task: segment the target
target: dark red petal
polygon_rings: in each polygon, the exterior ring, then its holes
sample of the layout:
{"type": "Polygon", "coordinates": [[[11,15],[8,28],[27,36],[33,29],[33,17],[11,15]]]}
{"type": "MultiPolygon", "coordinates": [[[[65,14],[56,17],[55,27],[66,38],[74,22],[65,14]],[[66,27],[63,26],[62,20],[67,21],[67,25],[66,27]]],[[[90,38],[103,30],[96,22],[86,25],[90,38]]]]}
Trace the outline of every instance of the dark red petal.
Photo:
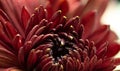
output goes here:
{"type": "Polygon", "coordinates": [[[0,10],[0,14],[7,22],[9,19],[6,13],[1,9],[0,10]]]}
{"type": "Polygon", "coordinates": [[[88,38],[90,41],[94,41],[96,46],[97,45],[99,44],[99,45],[103,43],[103,42],[100,41],[104,40],[104,42],[108,41],[104,39],[109,35],[109,33],[110,29],[108,25],[102,25],[101,27],[97,29],[94,33],[89,36],[88,38]]]}
{"type": "Polygon", "coordinates": [[[31,13],[29,14],[32,14],[35,8],[39,6],[40,2],[41,1],[35,0],[26,0],[14,1],[0,0],[1,7],[9,17],[12,23],[24,38],[24,35],[25,37],[23,29],[21,25],[21,13],[23,6],[26,6],[27,7],[29,12],[31,13]]]}
{"type": "Polygon", "coordinates": [[[39,24],[39,27],[46,26],[48,24],[48,20],[44,19],[43,19],[39,22],[38,26],[39,24]]]}
{"type": "Polygon", "coordinates": [[[65,24],[64,28],[67,28],[71,26],[72,24],[73,28],[76,28],[78,25],[80,21],[80,20],[79,16],[77,16],[72,18],[65,24]]]}
{"type": "Polygon", "coordinates": [[[0,24],[2,28],[6,34],[10,39],[14,39],[13,38],[17,33],[17,31],[16,30],[12,24],[13,23],[11,23],[3,18],[4,17],[0,15],[0,24]]]}
{"type": "Polygon", "coordinates": [[[52,4],[56,4],[54,3],[61,1],[59,0],[54,0],[56,1],[52,0],[50,0],[48,1],[52,4]]]}
{"type": "Polygon", "coordinates": [[[120,58],[116,58],[113,60],[115,65],[120,65],[120,58]]]}
{"type": "Polygon", "coordinates": [[[54,13],[52,6],[49,4],[46,6],[46,10],[48,11],[48,19],[51,18],[51,17],[54,13]]]}
{"type": "Polygon", "coordinates": [[[95,55],[91,58],[90,63],[90,70],[94,70],[92,69],[94,68],[96,63],[98,59],[96,55],[95,55]]]}
{"type": "Polygon", "coordinates": [[[26,41],[24,45],[24,50],[26,56],[30,51],[31,49],[32,51],[32,41],[26,41]]]}
{"type": "Polygon", "coordinates": [[[112,64],[114,64],[114,61],[110,59],[105,59],[107,60],[102,61],[102,65],[101,63],[98,67],[97,65],[97,70],[108,71],[113,71],[113,70],[115,67],[116,66],[112,64]]]}
{"type": "Polygon", "coordinates": [[[55,13],[54,13],[50,20],[52,23],[53,21],[53,26],[52,24],[51,28],[55,28],[59,23],[62,16],[61,17],[61,12],[63,11],[59,10],[55,13]]]}
{"type": "Polygon", "coordinates": [[[77,32],[79,36],[78,36],[80,40],[82,38],[84,30],[84,28],[83,24],[79,24],[77,27],[77,32]]]}
{"type": "Polygon", "coordinates": [[[83,24],[85,29],[83,35],[83,37],[81,38],[85,39],[90,35],[96,30],[96,27],[97,29],[99,25],[97,16],[97,12],[98,11],[95,10],[91,11],[86,14],[84,14],[86,15],[81,18],[81,24],[83,24]]]}
{"type": "Polygon", "coordinates": [[[42,40],[43,42],[43,39],[44,35],[39,35],[34,41],[32,44],[34,45],[32,46],[36,46],[36,44],[39,44],[42,40]]]}
{"type": "Polygon", "coordinates": [[[69,5],[69,10],[68,17],[76,16],[76,15],[81,17],[82,13],[83,12],[87,2],[89,1],[87,0],[82,1],[84,0],[67,0],[69,5]]]}
{"type": "Polygon", "coordinates": [[[5,32],[4,31],[2,27],[0,25],[0,40],[4,42],[5,44],[10,45],[11,43],[9,38],[5,32]]]}
{"type": "Polygon", "coordinates": [[[21,47],[18,52],[18,60],[20,65],[24,65],[25,63],[25,53],[24,49],[25,51],[24,47],[21,47]]]}
{"type": "Polygon", "coordinates": [[[13,53],[6,49],[5,48],[4,46],[0,45],[0,68],[5,67],[17,66],[17,58],[16,57],[13,53]]]}
{"type": "Polygon", "coordinates": [[[24,38],[24,33],[22,27],[21,29],[21,25],[20,22],[21,24],[20,20],[21,22],[20,18],[21,8],[19,7],[20,5],[18,4],[21,4],[17,1],[12,1],[4,0],[0,0],[1,6],[2,6],[2,10],[7,14],[10,19],[9,21],[13,23],[12,24],[16,27],[16,29],[24,38]]]}
{"type": "Polygon", "coordinates": [[[5,43],[5,42],[0,40],[0,45],[4,46],[4,48],[14,53],[14,51],[11,44],[10,45],[5,43]]]}
{"type": "MultiPolygon", "coordinates": [[[[77,31],[78,28],[75,28],[81,25],[79,24],[80,20],[79,22],[80,18],[77,16],[72,18],[64,25],[63,29],[64,27],[64,31],[68,32],[72,32],[73,30],[71,29],[76,29],[77,31]]],[[[79,29],[80,29],[81,28],[79,28],[79,29]]]]}
{"type": "Polygon", "coordinates": [[[12,42],[13,42],[13,46],[16,53],[18,54],[19,49],[23,44],[23,39],[20,34],[17,34],[14,38],[12,42]]]}
{"type": "Polygon", "coordinates": [[[38,66],[40,68],[42,68],[46,63],[51,62],[52,62],[52,57],[48,57],[48,55],[44,55],[41,57],[41,61],[38,66]]]}
{"type": "Polygon", "coordinates": [[[100,46],[102,42],[103,43],[107,41],[110,43],[111,43],[115,41],[117,41],[118,37],[114,32],[110,30],[106,36],[97,44],[96,45],[96,46],[100,46]]]}
{"type": "Polygon", "coordinates": [[[37,55],[35,49],[32,49],[29,54],[28,56],[27,63],[27,69],[29,70],[33,69],[33,66],[34,68],[36,61],[37,63],[37,55]]]}
{"type": "Polygon", "coordinates": [[[28,33],[28,31],[29,33],[31,29],[37,24],[39,24],[39,23],[42,19],[46,19],[46,10],[42,7],[44,6],[39,6],[39,8],[36,8],[34,14],[33,13],[28,23],[25,31],[26,33],[25,32],[26,36],[28,33]]]}
{"type": "Polygon", "coordinates": [[[12,39],[16,36],[17,32],[16,30],[10,22],[6,22],[5,24],[5,28],[7,33],[10,39],[11,38],[12,39]]]}
{"type": "Polygon", "coordinates": [[[42,66],[42,67],[41,71],[50,71],[50,69],[52,66],[53,62],[51,61],[46,63],[42,66]]]}
{"type": "Polygon", "coordinates": [[[35,36],[35,33],[38,29],[39,28],[38,25],[36,25],[30,30],[32,31],[28,32],[28,34],[26,38],[26,41],[30,40],[30,39],[34,34],[35,36]]]}
{"type": "MultiPolygon", "coordinates": [[[[44,0],[27,0],[13,1],[6,1],[2,0],[0,1],[1,5],[1,8],[6,10],[7,7],[8,9],[7,14],[9,11],[10,13],[12,12],[12,11],[10,12],[10,9],[11,10],[15,9],[15,10],[18,14],[19,20],[20,18],[20,17],[23,6],[26,6],[27,7],[29,12],[31,13],[29,14],[32,14],[35,8],[39,6],[40,4],[45,5],[41,2],[44,0]]],[[[14,14],[14,13],[13,12],[13,14],[14,14]]]]}
{"type": "Polygon", "coordinates": [[[98,49],[97,47],[97,51],[96,54],[99,59],[102,58],[104,58],[107,52],[108,44],[108,42],[105,43],[104,42],[101,46],[100,45],[98,49]]]}
{"type": "Polygon", "coordinates": [[[114,41],[112,40],[117,40],[118,38],[118,37],[114,31],[113,33],[112,29],[109,33],[108,37],[106,39],[107,41],[112,42],[114,41]]]}
{"type": "Polygon", "coordinates": [[[60,24],[65,25],[67,21],[67,17],[65,16],[64,15],[61,19],[60,24]]]}
{"type": "Polygon", "coordinates": [[[108,46],[107,52],[106,55],[108,57],[112,57],[116,55],[120,50],[120,44],[116,42],[110,42],[108,46]]]}
{"type": "Polygon", "coordinates": [[[43,26],[41,27],[36,31],[34,35],[38,35],[38,36],[42,34],[46,28],[46,26],[43,26]]]}
{"type": "Polygon", "coordinates": [[[97,10],[98,14],[98,15],[100,18],[106,8],[107,5],[109,0],[89,0],[84,8],[82,13],[80,14],[83,15],[92,10],[97,10]]]}
{"type": "Polygon", "coordinates": [[[30,15],[26,9],[26,7],[24,7],[22,8],[21,17],[22,22],[23,26],[22,24],[23,29],[26,29],[26,27],[28,23],[28,21],[30,17],[30,15]]]}
{"type": "Polygon", "coordinates": [[[62,15],[66,15],[68,13],[69,9],[69,8],[67,0],[64,0],[61,4],[58,9],[61,10],[62,10],[63,14],[62,12],[62,15]]]}
{"type": "Polygon", "coordinates": [[[74,69],[72,64],[70,60],[69,59],[65,59],[67,60],[65,68],[65,71],[73,71],[73,69],[74,69]]]}
{"type": "MultiPolygon", "coordinates": [[[[67,0],[59,0],[53,1],[55,0],[49,0],[50,2],[51,10],[52,8],[53,12],[57,10],[62,10],[64,15],[68,12],[69,8],[67,0]]],[[[49,11],[48,10],[48,12],[49,12],[49,11]]]]}

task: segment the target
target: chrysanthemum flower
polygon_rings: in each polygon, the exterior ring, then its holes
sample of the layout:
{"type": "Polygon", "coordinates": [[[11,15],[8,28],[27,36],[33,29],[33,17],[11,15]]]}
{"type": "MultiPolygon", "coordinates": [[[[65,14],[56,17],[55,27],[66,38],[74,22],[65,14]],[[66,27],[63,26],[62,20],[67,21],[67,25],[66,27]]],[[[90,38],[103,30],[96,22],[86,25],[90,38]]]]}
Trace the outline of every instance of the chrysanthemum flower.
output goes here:
{"type": "MultiPolygon", "coordinates": [[[[0,71],[112,71],[119,63],[119,59],[116,59],[112,57],[119,51],[119,44],[117,44],[114,40],[116,39],[116,35],[109,29],[109,26],[105,25],[100,25],[99,23],[99,19],[98,10],[92,10],[88,12],[80,16],[82,17],[77,16],[73,17],[67,16],[71,19],[67,19],[67,17],[62,15],[69,14],[65,8],[64,9],[64,4],[67,4],[67,1],[62,0],[58,0],[53,3],[55,8],[50,8],[49,3],[47,4],[43,2],[41,2],[42,6],[38,7],[39,3],[35,0],[33,4],[31,0],[22,0],[18,1],[12,0],[0,0],[0,71]],[[50,9],[57,9],[51,13],[50,9]],[[47,7],[45,9],[43,6],[47,7]],[[59,7],[60,4],[60,8],[59,7]]],[[[52,0],[49,1],[53,2],[52,0]]]]}

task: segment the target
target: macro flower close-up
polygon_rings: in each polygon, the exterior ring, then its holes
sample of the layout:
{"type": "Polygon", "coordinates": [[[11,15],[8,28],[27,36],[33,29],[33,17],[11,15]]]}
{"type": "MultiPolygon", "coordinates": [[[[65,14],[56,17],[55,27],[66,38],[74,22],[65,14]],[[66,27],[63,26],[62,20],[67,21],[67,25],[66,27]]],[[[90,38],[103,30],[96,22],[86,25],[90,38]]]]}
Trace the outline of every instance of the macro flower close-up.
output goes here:
{"type": "Polygon", "coordinates": [[[120,48],[120,43],[116,41],[119,39],[118,38],[116,34],[111,30],[109,25],[106,25],[100,22],[100,20],[104,12],[109,1],[110,0],[0,0],[0,71],[113,71],[119,64],[120,66],[120,58],[114,58],[115,55],[119,52],[120,48]]]}

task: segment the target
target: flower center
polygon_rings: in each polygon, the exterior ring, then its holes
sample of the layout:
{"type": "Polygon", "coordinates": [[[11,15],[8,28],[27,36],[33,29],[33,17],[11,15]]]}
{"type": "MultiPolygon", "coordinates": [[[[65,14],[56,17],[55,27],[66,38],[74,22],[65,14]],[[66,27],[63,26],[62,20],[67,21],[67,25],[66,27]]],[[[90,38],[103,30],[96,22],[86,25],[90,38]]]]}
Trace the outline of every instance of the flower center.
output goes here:
{"type": "Polygon", "coordinates": [[[74,43],[72,42],[72,38],[74,37],[70,36],[66,36],[65,34],[56,35],[56,33],[52,38],[48,39],[49,43],[53,44],[52,45],[52,46],[51,50],[50,55],[52,55],[56,62],[58,60],[63,56],[69,54],[69,50],[72,50],[76,48],[73,47],[74,43]]]}

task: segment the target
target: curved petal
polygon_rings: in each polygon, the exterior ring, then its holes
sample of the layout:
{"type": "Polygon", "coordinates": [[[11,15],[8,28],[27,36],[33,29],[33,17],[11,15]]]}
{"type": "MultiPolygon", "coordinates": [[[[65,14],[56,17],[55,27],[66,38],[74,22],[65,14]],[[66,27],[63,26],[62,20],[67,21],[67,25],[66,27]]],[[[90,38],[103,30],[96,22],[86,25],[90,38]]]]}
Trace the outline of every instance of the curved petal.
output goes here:
{"type": "Polygon", "coordinates": [[[108,57],[112,57],[116,55],[120,50],[120,44],[116,42],[112,42],[110,43],[109,43],[106,55],[108,57]]]}
{"type": "Polygon", "coordinates": [[[95,42],[96,47],[98,47],[105,42],[108,41],[109,44],[107,48],[106,56],[108,57],[112,57],[118,53],[120,49],[120,44],[119,44],[116,42],[114,41],[117,40],[117,37],[113,31],[111,31],[108,25],[104,25],[102,26],[99,28],[98,27],[98,31],[97,29],[93,34],[88,37],[88,39],[95,42]],[[111,52],[113,53],[110,53],[111,52]]]}
{"type": "Polygon", "coordinates": [[[0,3],[1,7],[0,8],[7,14],[10,19],[9,21],[13,23],[13,24],[18,30],[22,36],[24,36],[24,32],[22,28],[20,27],[22,27],[21,22],[21,15],[22,7],[25,6],[27,7],[30,13],[31,14],[32,14],[35,8],[39,6],[41,0],[40,1],[38,0],[0,0],[0,3]]]}
{"type": "Polygon", "coordinates": [[[13,53],[8,50],[3,47],[5,46],[0,45],[0,68],[10,67],[13,66],[17,66],[17,61],[16,57],[13,53]]]}
{"type": "Polygon", "coordinates": [[[97,29],[93,34],[88,37],[87,38],[92,41],[95,41],[95,45],[99,47],[100,45],[107,41],[110,43],[114,43],[112,42],[115,41],[119,38],[118,37],[111,29],[110,31],[110,26],[108,25],[102,25],[99,29],[98,27],[98,31],[97,29]]]}
{"type": "Polygon", "coordinates": [[[66,0],[68,1],[69,9],[68,17],[77,16],[75,15],[79,16],[80,16],[80,15],[83,11],[84,7],[85,7],[87,2],[89,1],[87,0],[66,0]]]}
{"type": "Polygon", "coordinates": [[[116,65],[120,65],[120,58],[116,58],[115,60],[114,58],[114,64],[116,65]]]}
{"type": "Polygon", "coordinates": [[[87,39],[91,40],[89,41],[94,41],[95,43],[95,45],[100,45],[108,40],[104,39],[109,35],[109,32],[110,30],[108,25],[102,25],[101,27],[97,29],[94,33],[87,37],[87,39]],[[104,42],[101,41],[104,40],[104,42]]]}
{"type": "Polygon", "coordinates": [[[23,35],[23,31],[20,26],[20,22],[21,24],[20,19],[20,14],[21,10],[19,6],[18,7],[19,3],[18,2],[11,0],[12,1],[8,0],[0,0],[0,3],[3,11],[7,14],[10,19],[9,21],[13,23],[16,28],[18,28],[19,32],[23,35]],[[17,4],[17,6],[14,5],[17,4]],[[18,10],[17,11],[17,9],[18,9],[18,10]]]}
{"type": "Polygon", "coordinates": [[[98,19],[97,11],[95,10],[88,12],[86,15],[81,18],[81,22],[80,23],[84,25],[85,30],[84,31],[83,37],[81,38],[85,39],[93,33],[96,29],[97,28],[101,25],[97,22],[99,22],[98,19]]]}
{"type": "Polygon", "coordinates": [[[48,5],[47,3],[46,8],[49,14],[48,13],[48,17],[51,17],[55,11],[60,10],[62,10],[63,13],[61,14],[66,15],[68,13],[69,9],[68,3],[67,0],[49,0],[48,5]]]}
{"type": "Polygon", "coordinates": [[[101,17],[101,16],[105,10],[107,5],[109,1],[110,0],[88,0],[88,2],[87,3],[81,11],[83,12],[79,13],[79,9],[76,9],[75,14],[76,16],[76,14],[80,16],[82,16],[88,12],[92,10],[97,10],[98,12],[99,17],[101,17]]]}
{"type": "Polygon", "coordinates": [[[110,31],[108,36],[107,39],[109,42],[113,42],[113,40],[117,40],[118,38],[118,36],[112,31],[110,31]]]}
{"type": "Polygon", "coordinates": [[[29,18],[30,20],[30,15],[26,9],[26,7],[23,7],[22,9],[21,16],[22,26],[25,31],[29,18]]]}

